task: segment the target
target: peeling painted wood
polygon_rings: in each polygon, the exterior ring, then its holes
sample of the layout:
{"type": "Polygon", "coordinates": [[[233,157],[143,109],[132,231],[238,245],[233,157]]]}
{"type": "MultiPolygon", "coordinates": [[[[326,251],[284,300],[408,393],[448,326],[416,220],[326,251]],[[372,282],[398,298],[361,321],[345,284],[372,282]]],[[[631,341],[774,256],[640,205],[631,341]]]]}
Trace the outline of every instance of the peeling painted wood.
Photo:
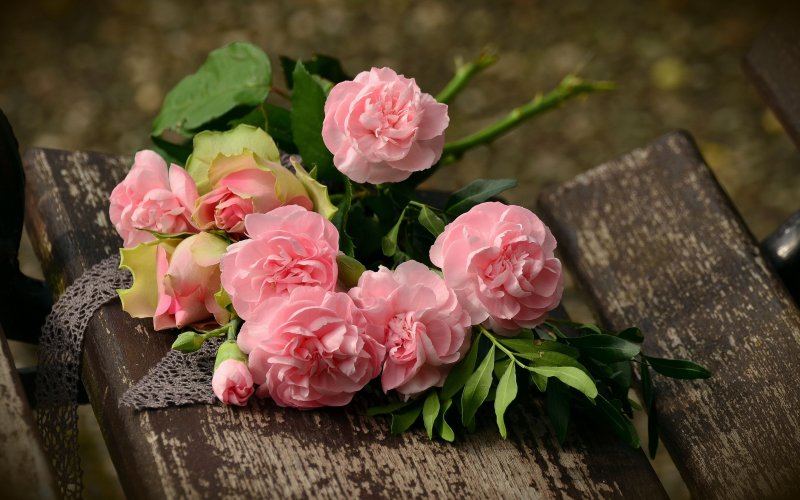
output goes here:
{"type": "MultiPolygon", "coordinates": [[[[146,322],[128,318],[117,305],[108,305],[91,321],[85,345],[83,379],[126,493],[134,498],[379,497],[629,498],[667,498],[642,451],[627,448],[612,435],[598,436],[581,429],[561,448],[545,421],[542,400],[531,398],[508,416],[510,437],[506,442],[497,435],[491,415],[484,419],[483,430],[452,445],[427,439],[422,430],[391,437],[386,419],[365,416],[366,398],[362,396],[347,408],[304,411],[278,408],[270,402],[252,402],[249,407],[199,406],[140,412],[117,405],[121,394],[167,353],[174,334],[152,331],[146,322]]],[[[129,159],[96,154],[33,149],[24,159],[28,178],[27,215],[32,240],[51,284],[60,291],[91,265],[117,250],[119,240],[105,217],[108,194],[127,172],[129,159]]]]}
{"type": "Polygon", "coordinates": [[[58,495],[53,475],[47,458],[43,451],[31,410],[21,384],[2,328],[0,328],[0,423],[0,483],[6,495],[15,498],[56,499],[58,495]]]}
{"type": "Polygon", "coordinates": [[[656,375],[662,436],[692,494],[697,498],[747,499],[752,498],[799,498],[800,492],[800,392],[796,387],[800,370],[800,313],[781,283],[766,266],[758,246],[686,133],[671,133],[645,147],[592,170],[563,185],[544,192],[539,201],[542,213],[557,237],[561,251],[606,326],[618,329],[638,324],[646,335],[645,352],[655,356],[690,359],[709,367],[714,376],[708,381],[675,381],[656,375]]]}

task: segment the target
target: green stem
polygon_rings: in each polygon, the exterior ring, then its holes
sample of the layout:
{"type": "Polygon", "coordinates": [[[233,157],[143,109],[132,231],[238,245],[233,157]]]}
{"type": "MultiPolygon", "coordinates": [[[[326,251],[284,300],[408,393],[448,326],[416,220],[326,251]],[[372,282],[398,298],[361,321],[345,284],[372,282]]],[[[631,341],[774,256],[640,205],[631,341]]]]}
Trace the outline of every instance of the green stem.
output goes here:
{"type": "Polygon", "coordinates": [[[493,52],[484,51],[476,59],[465,64],[460,58],[456,60],[456,71],[453,77],[436,97],[437,101],[441,103],[448,103],[459,93],[460,93],[473,77],[483,70],[496,62],[497,58],[493,52]]]}
{"type": "Polygon", "coordinates": [[[539,95],[526,104],[514,109],[503,118],[492,124],[468,136],[456,141],[445,144],[442,158],[445,163],[451,162],[463,155],[468,150],[480,145],[489,143],[508,132],[526,120],[550,110],[556,108],[571,98],[592,92],[613,90],[615,86],[614,82],[598,81],[585,81],[574,75],[569,75],[562,80],[557,88],[543,95],[539,95]]]}
{"type": "Polygon", "coordinates": [[[238,318],[233,318],[227,325],[227,340],[236,340],[236,338],[239,326],[241,324],[241,320],[238,318]]]}
{"type": "Polygon", "coordinates": [[[528,366],[518,360],[513,353],[513,352],[501,344],[494,336],[493,334],[484,327],[480,325],[478,325],[481,334],[482,334],[492,342],[494,346],[506,354],[514,363],[523,368],[528,369],[528,366]]]}

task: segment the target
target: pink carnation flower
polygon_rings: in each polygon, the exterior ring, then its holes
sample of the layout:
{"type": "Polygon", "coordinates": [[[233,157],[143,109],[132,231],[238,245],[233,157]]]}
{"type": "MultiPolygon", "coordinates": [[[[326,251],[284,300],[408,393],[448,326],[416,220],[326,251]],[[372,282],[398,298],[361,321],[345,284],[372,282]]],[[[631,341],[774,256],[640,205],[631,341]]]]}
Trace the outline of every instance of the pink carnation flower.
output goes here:
{"type": "Polygon", "coordinates": [[[387,350],[381,381],[384,391],[394,389],[407,396],[419,393],[431,387],[440,387],[453,365],[461,359],[470,345],[468,330],[470,323],[470,317],[461,307],[454,292],[446,286],[444,280],[421,263],[410,261],[400,264],[393,272],[382,266],[377,272],[367,271],[361,277],[357,286],[349,292],[366,317],[371,326],[377,328],[387,350]]]}
{"type": "Polygon", "coordinates": [[[295,287],[319,286],[326,290],[334,290],[337,280],[338,231],[332,223],[317,213],[308,211],[299,206],[290,205],[277,208],[266,214],[250,214],[245,219],[245,227],[249,239],[231,245],[222,261],[222,285],[229,295],[236,311],[244,320],[249,320],[257,307],[271,297],[288,295],[295,287]]]}
{"type": "Polygon", "coordinates": [[[487,321],[489,326],[499,332],[509,332],[538,325],[544,320],[547,313],[559,304],[563,289],[561,262],[553,256],[557,244],[550,231],[538,217],[525,208],[493,202],[479,204],[449,224],[436,240],[430,251],[431,261],[443,271],[445,282],[454,289],[461,303],[470,315],[473,325],[487,321]]]}
{"type": "Polygon", "coordinates": [[[385,352],[383,346],[367,333],[367,321],[348,295],[340,292],[330,292],[318,287],[296,287],[287,297],[273,297],[265,301],[245,323],[238,336],[239,347],[249,355],[248,363],[254,380],[259,386],[256,393],[261,398],[270,397],[279,405],[306,409],[324,406],[343,406],[350,402],[354,394],[380,373],[380,368],[385,352]]]}
{"type": "Polygon", "coordinates": [[[146,230],[168,233],[193,232],[197,231],[191,221],[191,213],[198,195],[194,180],[179,166],[173,165],[168,169],[165,161],[155,151],[143,150],[136,154],[133,166],[124,180],[114,188],[110,196],[110,208],[109,213],[111,221],[124,241],[124,247],[132,247],[156,238],[146,230]]]}
{"type": "Polygon", "coordinates": [[[227,359],[220,364],[214,372],[212,380],[212,389],[219,400],[226,404],[231,404],[241,406],[245,406],[249,398],[254,392],[254,384],[252,376],[246,364],[239,360],[231,359],[227,359]]]}
{"type": "Polygon", "coordinates": [[[421,91],[414,79],[408,79],[389,68],[373,68],[368,72],[362,72],[352,81],[341,82],[332,89],[326,102],[322,134],[326,146],[334,155],[334,165],[353,181],[364,183],[398,182],[406,179],[414,172],[427,169],[437,162],[441,156],[444,143],[444,132],[449,123],[447,105],[439,103],[430,95],[421,91]]]}

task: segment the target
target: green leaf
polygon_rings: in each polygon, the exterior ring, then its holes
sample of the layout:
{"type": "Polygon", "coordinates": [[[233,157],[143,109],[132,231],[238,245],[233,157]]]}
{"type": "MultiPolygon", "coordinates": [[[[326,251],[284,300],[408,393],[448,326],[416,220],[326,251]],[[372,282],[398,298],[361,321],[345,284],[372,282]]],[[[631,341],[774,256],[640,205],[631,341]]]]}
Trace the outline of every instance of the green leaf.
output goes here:
{"type": "Polygon", "coordinates": [[[643,356],[653,369],[657,372],[668,377],[679,379],[706,379],[711,376],[711,372],[702,366],[687,360],[659,358],[655,358],[648,356],[643,356]]]}
{"type": "MultiPolygon", "coordinates": [[[[353,79],[345,73],[338,59],[328,56],[320,54],[315,54],[309,59],[302,62],[309,73],[323,78],[333,83],[337,83],[353,79]]],[[[293,84],[292,71],[296,64],[296,60],[283,56],[279,57],[285,75],[288,88],[292,90],[293,84]]]]}
{"type": "Polygon", "coordinates": [[[177,164],[181,166],[185,165],[188,158],[191,154],[192,150],[192,145],[188,142],[184,144],[176,144],[158,137],[150,137],[155,146],[155,151],[169,164],[177,164]]]}
{"type": "Polygon", "coordinates": [[[547,389],[548,383],[548,378],[538,373],[530,372],[531,379],[532,381],[540,392],[545,393],[547,389]]]}
{"type": "Polygon", "coordinates": [[[637,448],[640,446],[640,440],[635,428],[629,418],[627,417],[607,399],[603,395],[598,395],[596,408],[598,409],[599,413],[610,425],[616,434],[628,444],[632,447],[637,448]]]}
{"type": "Polygon", "coordinates": [[[517,181],[513,179],[479,179],[452,194],[446,203],[445,212],[452,217],[455,217],[466,212],[476,205],[483,202],[500,193],[506,190],[517,186],[517,181]]]}
{"type": "Polygon", "coordinates": [[[466,357],[453,367],[446,379],[442,388],[441,395],[441,400],[450,400],[458,391],[462,389],[470,376],[473,372],[476,364],[480,341],[480,336],[473,337],[473,343],[466,357]]]}
{"type": "Polygon", "coordinates": [[[388,257],[394,256],[397,251],[397,240],[400,228],[405,217],[408,206],[406,206],[402,211],[396,223],[386,235],[381,239],[381,246],[383,254],[388,257]]]}
{"type": "Polygon", "coordinates": [[[518,353],[517,357],[530,360],[534,366],[543,366],[556,367],[563,366],[576,368],[591,376],[590,371],[582,364],[574,358],[559,352],[553,351],[543,351],[538,353],[518,353]]]}
{"type": "Polygon", "coordinates": [[[421,225],[427,229],[434,237],[438,237],[444,230],[445,226],[445,221],[426,205],[422,205],[418,219],[421,225]]]}
{"type": "Polygon", "coordinates": [[[649,367],[645,362],[641,366],[641,378],[643,398],[647,414],[648,446],[648,451],[651,458],[654,459],[656,455],[659,443],[658,426],[658,418],[656,410],[652,380],[649,367]]]}
{"type": "Polygon", "coordinates": [[[333,165],[333,156],[324,143],[322,137],[322,126],[324,118],[324,105],[327,97],[323,89],[306,70],[302,63],[298,62],[293,72],[294,86],[291,99],[292,103],[291,120],[293,139],[306,165],[317,168],[319,179],[324,182],[341,180],[342,176],[333,165]]]}
{"type": "Polygon", "coordinates": [[[256,106],[265,100],[271,87],[272,75],[270,62],[267,56],[260,48],[247,43],[237,42],[215,50],[210,53],[206,61],[195,73],[184,78],[166,95],[163,106],[153,125],[152,136],[159,136],[166,130],[171,129],[185,135],[218,117],[239,106],[256,106]]]}
{"type": "Polygon", "coordinates": [[[501,352],[496,355],[496,361],[494,367],[494,375],[498,380],[502,377],[510,363],[512,363],[511,359],[506,357],[505,359],[497,360],[503,353],[501,352]]]}
{"type": "Polygon", "coordinates": [[[555,431],[557,438],[562,445],[565,442],[570,418],[570,403],[569,390],[567,386],[559,380],[555,379],[550,382],[547,389],[546,400],[546,404],[549,417],[555,431]]]}
{"type": "Polygon", "coordinates": [[[416,404],[407,411],[400,413],[393,413],[392,416],[391,433],[396,435],[408,430],[417,420],[422,412],[422,405],[416,404]]]}
{"type": "Polygon", "coordinates": [[[592,379],[583,371],[578,368],[566,366],[534,366],[527,368],[532,372],[537,373],[546,377],[554,377],[561,381],[567,385],[576,389],[584,394],[590,399],[595,399],[598,395],[597,387],[592,379]]]}
{"type": "Polygon", "coordinates": [[[628,341],[640,344],[644,341],[644,335],[638,327],[632,327],[624,330],[618,333],[618,337],[628,341]]]}
{"type": "Polygon", "coordinates": [[[547,351],[558,352],[576,359],[579,355],[578,350],[560,342],[536,339],[504,338],[500,338],[499,341],[506,347],[518,353],[527,353],[538,354],[547,351]]]}
{"type": "Polygon", "coordinates": [[[228,128],[233,128],[241,124],[249,125],[263,129],[267,129],[266,116],[261,106],[259,105],[243,116],[230,120],[227,124],[228,128]]]}
{"type": "Polygon", "coordinates": [[[392,413],[397,410],[405,407],[411,405],[415,401],[398,401],[386,405],[375,407],[368,408],[367,413],[368,416],[374,416],[387,414],[392,413]]]}
{"type": "Polygon", "coordinates": [[[268,103],[264,106],[266,111],[266,117],[267,131],[284,152],[291,154],[299,153],[293,139],[291,124],[291,113],[288,109],[268,103]]]}
{"type": "Polygon", "coordinates": [[[439,413],[440,407],[440,403],[437,391],[432,389],[429,393],[424,403],[422,412],[424,425],[429,438],[429,439],[433,439],[434,424],[439,413]]]}
{"type": "Polygon", "coordinates": [[[497,425],[501,435],[505,440],[507,436],[507,432],[504,420],[504,416],[507,408],[516,397],[518,390],[516,376],[516,363],[509,363],[498,383],[495,398],[494,405],[497,425]]]}
{"type": "Polygon", "coordinates": [[[452,404],[452,399],[448,399],[442,402],[442,407],[438,418],[436,424],[437,431],[440,436],[443,439],[448,442],[453,442],[455,438],[455,434],[453,430],[446,420],[446,414],[452,404]]]}
{"type": "Polygon", "coordinates": [[[582,354],[590,357],[602,362],[610,363],[629,360],[636,356],[640,351],[640,346],[637,344],[618,337],[602,334],[593,334],[568,340],[572,346],[578,348],[582,354]]]}
{"type": "Polygon", "coordinates": [[[342,252],[353,258],[355,251],[355,247],[352,239],[349,235],[347,228],[352,200],[352,185],[349,179],[345,178],[343,183],[344,187],[344,192],[342,198],[337,207],[337,211],[333,216],[331,221],[337,228],[340,238],[339,245],[342,252]]]}
{"type": "Polygon", "coordinates": [[[478,409],[483,403],[488,395],[492,382],[492,374],[494,362],[495,345],[492,346],[479,366],[466,382],[462,395],[462,422],[465,426],[469,426],[474,420],[475,415],[478,409]]]}

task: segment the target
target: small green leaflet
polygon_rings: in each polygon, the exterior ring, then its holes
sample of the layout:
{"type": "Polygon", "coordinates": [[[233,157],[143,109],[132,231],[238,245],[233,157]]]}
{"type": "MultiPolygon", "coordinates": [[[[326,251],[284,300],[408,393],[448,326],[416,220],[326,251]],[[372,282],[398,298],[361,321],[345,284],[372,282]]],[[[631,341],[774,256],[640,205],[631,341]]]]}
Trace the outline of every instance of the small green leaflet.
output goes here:
{"type": "Polygon", "coordinates": [[[546,404],[549,418],[554,428],[557,437],[560,443],[564,443],[566,439],[571,410],[570,405],[569,389],[566,385],[556,378],[550,382],[547,389],[546,398],[546,404]]]}
{"type": "Polygon", "coordinates": [[[631,327],[622,331],[617,335],[618,337],[628,341],[640,344],[644,341],[644,335],[638,327],[631,327]]]}
{"type": "Polygon", "coordinates": [[[513,179],[479,179],[452,194],[448,200],[444,211],[451,217],[456,217],[466,212],[476,205],[485,201],[499,194],[504,191],[517,186],[517,181],[513,179]]]}
{"type": "Polygon", "coordinates": [[[446,420],[446,414],[452,404],[452,399],[447,399],[442,404],[440,414],[436,422],[437,431],[442,439],[448,442],[453,442],[455,438],[455,434],[453,430],[446,420]]]}
{"type": "Polygon", "coordinates": [[[266,111],[266,116],[267,132],[279,146],[284,151],[290,154],[294,154],[298,152],[293,139],[291,124],[291,114],[289,110],[282,107],[267,103],[264,107],[266,111]]]}
{"type": "Polygon", "coordinates": [[[423,420],[426,431],[428,435],[429,439],[433,439],[434,425],[440,410],[440,403],[437,391],[431,390],[425,400],[422,411],[423,415],[423,420]]]}
{"type": "Polygon", "coordinates": [[[563,366],[534,366],[527,369],[533,372],[548,377],[554,377],[561,381],[567,385],[576,389],[592,400],[596,398],[598,394],[597,388],[593,380],[584,372],[578,368],[563,366]]]}
{"type": "Polygon", "coordinates": [[[486,356],[476,370],[469,378],[466,383],[462,395],[462,423],[468,427],[473,423],[476,412],[486,399],[492,384],[492,374],[494,363],[495,346],[493,344],[486,356]]]}
{"type": "Polygon", "coordinates": [[[506,440],[507,434],[504,418],[506,410],[510,404],[515,399],[517,395],[516,364],[509,362],[508,365],[499,381],[495,396],[494,406],[498,428],[502,437],[506,440]]]}
{"type": "Polygon", "coordinates": [[[520,354],[527,353],[540,353],[544,351],[552,351],[561,353],[574,358],[579,356],[578,350],[560,342],[535,339],[505,338],[499,338],[500,343],[512,350],[520,354]]]}
{"type": "Polygon", "coordinates": [[[705,368],[697,364],[687,360],[658,358],[644,356],[651,367],[657,372],[668,377],[679,379],[706,379],[711,376],[711,372],[705,368]]]}
{"type": "Polygon", "coordinates": [[[427,229],[435,238],[444,231],[445,225],[445,221],[434,212],[431,208],[426,205],[422,205],[420,211],[418,219],[421,225],[427,229]]]}
{"type": "Polygon", "coordinates": [[[416,404],[406,411],[402,413],[392,413],[391,433],[396,435],[408,430],[416,421],[422,412],[422,405],[416,404]]]}
{"type": "Polygon", "coordinates": [[[467,380],[473,372],[476,363],[481,336],[477,336],[473,338],[473,343],[466,357],[453,368],[446,379],[441,392],[441,396],[443,400],[450,400],[457,392],[463,388],[467,380]]]}
{"type": "Polygon", "coordinates": [[[400,228],[404,220],[406,212],[408,209],[408,204],[401,213],[397,221],[390,231],[381,239],[381,246],[383,254],[388,257],[394,256],[397,251],[397,240],[400,228]]]}
{"type": "Polygon", "coordinates": [[[339,232],[340,239],[339,243],[341,251],[350,257],[354,257],[355,247],[352,239],[347,232],[347,225],[352,199],[352,184],[348,178],[344,178],[344,191],[342,199],[337,206],[337,211],[334,215],[331,221],[337,228],[339,232]]]}
{"type": "Polygon", "coordinates": [[[193,131],[239,106],[255,106],[261,104],[266,98],[270,90],[272,79],[272,72],[270,62],[267,56],[260,48],[248,43],[236,42],[213,51],[197,72],[184,78],[166,95],[161,111],[154,121],[152,135],[159,136],[166,130],[170,129],[190,138],[193,131]]]}
{"type": "Polygon", "coordinates": [[[637,448],[640,446],[640,440],[635,428],[630,420],[617,408],[607,399],[601,395],[596,398],[596,407],[599,412],[611,426],[615,433],[632,447],[637,448]]]}
{"type": "Polygon", "coordinates": [[[298,62],[293,73],[294,86],[292,96],[291,124],[293,139],[305,164],[310,168],[317,167],[320,182],[340,181],[342,176],[333,165],[333,156],[324,144],[322,137],[322,126],[324,118],[324,105],[327,98],[323,88],[312,77],[306,70],[302,63],[298,62]]]}
{"type": "Polygon", "coordinates": [[[588,356],[605,363],[610,363],[629,360],[636,356],[640,351],[640,345],[615,336],[603,334],[592,334],[581,337],[569,339],[569,344],[579,349],[582,355],[588,356]]]}

